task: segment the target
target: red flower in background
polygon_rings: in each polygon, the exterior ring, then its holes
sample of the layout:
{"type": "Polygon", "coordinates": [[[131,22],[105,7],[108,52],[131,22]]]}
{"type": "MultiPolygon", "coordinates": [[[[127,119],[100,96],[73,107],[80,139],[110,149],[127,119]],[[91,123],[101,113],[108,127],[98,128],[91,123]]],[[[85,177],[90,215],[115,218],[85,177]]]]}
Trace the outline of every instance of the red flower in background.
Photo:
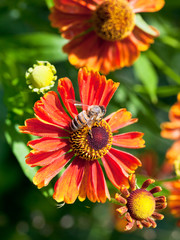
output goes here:
{"type": "Polygon", "coordinates": [[[52,26],[58,28],[64,38],[71,40],[63,49],[69,56],[69,62],[79,68],[79,67],[85,66],[100,71],[105,74],[116,69],[132,65],[139,55],[141,51],[146,51],[154,40],[152,40],[160,34],[153,26],[146,26],[146,30],[142,25],[137,24],[137,13],[144,12],[154,12],[160,10],[164,5],[164,0],[85,0],[54,0],[54,6],[51,10],[50,19],[52,26]]]}
{"type": "MultiPolygon", "coordinates": [[[[112,147],[112,145],[128,148],[139,148],[144,147],[143,133],[137,132],[131,132],[118,134],[118,130],[137,121],[131,118],[131,113],[125,109],[121,109],[111,114],[100,121],[95,121],[90,132],[87,124],[79,130],[73,132],[70,126],[72,121],[78,114],[76,106],[71,102],[75,100],[75,93],[71,81],[67,78],[61,78],[58,83],[58,91],[61,97],[63,103],[68,112],[65,111],[56,93],[52,91],[48,92],[38,101],[34,104],[35,118],[25,120],[25,126],[20,127],[21,132],[30,134],[42,137],[28,142],[28,145],[33,149],[26,157],[26,163],[32,167],[39,166],[41,167],[37,172],[33,180],[34,184],[41,188],[48,185],[51,180],[61,171],[64,166],[68,166],[55,185],[53,198],[58,202],[73,203],[78,197],[81,202],[87,197],[91,202],[105,202],[106,198],[110,199],[109,193],[104,176],[99,161],[101,159],[108,177],[115,187],[119,188],[122,184],[128,187],[128,177],[141,163],[137,158],[130,154],[112,147]]],[[[84,68],[79,70],[78,79],[80,98],[83,105],[83,109],[86,109],[88,105],[101,105],[106,108],[115,91],[119,85],[111,80],[106,80],[105,76],[100,76],[98,72],[88,71],[84,68]]]]}

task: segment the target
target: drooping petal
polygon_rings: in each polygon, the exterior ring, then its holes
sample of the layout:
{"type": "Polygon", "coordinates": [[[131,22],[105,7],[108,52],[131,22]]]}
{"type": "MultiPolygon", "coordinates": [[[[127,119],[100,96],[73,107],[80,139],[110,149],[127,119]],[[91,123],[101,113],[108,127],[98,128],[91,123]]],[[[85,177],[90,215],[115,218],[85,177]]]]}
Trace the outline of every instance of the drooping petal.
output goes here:
{"type": "MultiPolygon", "coordinates": [[[[120,41],[117,41],[116,44],[113,45],[115,49],[114,50],[113,52],[117,51],[116,52],[116,66],[113,67],[113,69],[122,68],[126,66],[131,66],[138,57],[140,53],[137,46],[133,43],[129,37],[126,37],[126,38],[120,41]]],[[[113,58],[113,54],[110,55],[112,55],[111,59],[113,58]]]]}
{"type": "Polygon", "coordinates": [[[137,47],[139,51],[145,51],[149,48],[150,44],[152,44],[154,42],[154,38],[159,36],[159,31],[154,28],[155,27],[149,26],[150,29],[151,27],[151,32],[153,33],[149,34],[141,29],[139,27],[135,26],[132,32],[129,36],[129,38],[137,47]]]}
{"type": "Polygon", "coordinates": [[[91,4],[95,3],[92,1],[74,0],[54,0],[55,7],[59,10],[65,13],[80,14],[90,14],[94,8],[95,7],[91,4]]]}
{"type": "Polygon", "coordinates": [[[123,169],[123,166],[122,166],[107,153],[104,157],[101,158],[107,175],[109,179],[116,188],[118,188],[122,185],[128,186],[128,176],[129,176],[127,172],[123,169]]]}
{"type": "Polygon", "coordinates": [[[72,83],[69,79],[65,77],[66,78],[63,78],[59,79],[58,84],[58,91],[60,95],[65,106],[69,112],[72,117],[74,118],[78,113],[78,112],[75,106],[72,102],[68,102],[67,100],[75,100],[75,96],[74,89],[72,83]]]}
{"type": "Polygon", "coordinates": [[[131,148],[140,148],[144,147],[144,145],[145,141],[142,138],[144,134],[139,132],[130,132],[126,133],[113,136],[113,142],[112,144],[120,147],[131,148]]]}
{"type": "Polygon", "coordinates": [[[127,153],[123,151],[121,151],[117,149],[111,148],[108,153],[109,156],[122,166],[123,169],[128,173],[133,173],[137,168],[137,167],[142,165],[140,160],[131,154],[127,153]]]}
{"type": "Polygon", "coordinates": [[[64,128],[69,129],[69,124],[71,120],[69,116],[67,115],[62,106],[57,94],[55,92],[51,91],[47,93],[40,99],[40,100],[35,103],[34,108],[35,113],[37,118],[41,121],[45,123],[47,123],[64,128]]]}
{"type": "Polygon", "coordinates": [[[69,55],[69,59],[70,63],[78,68],[85,66],[89,69],[97,70],[98,71],[100,69],[101,61],[99,62],[98,58],[99,54],[98,53],[103,47],[104,40],[98,37],[96,33],[94,31],[90,31],[90,32],[78,37],[73,39],[63,47],[63,51],[69,55]]]}
{"type": "Polygon", "coordinates": [[[39,151],[49,152],[57,150],[63,147],[68,145],[69,144],[69,140],[67,139],[54,138],[48,137],[44,137],[40,139],[36,139],[28,142],[27,145],[34,149],[34,150],[39,151]]]}
{"type": "Polygon", "coordinates": [[[69,162],[72,157],[73,157],[74,153],[72,152],[71,152],[64,155],[58,156],[60,157],[48,165],[38,170],[33,179],[33,183],[39,188],[41,188],[48,185],[51,180],[57,175],[67,162],[69,162]]]}
{"type": "Polygon", "coordinates": [[[64,13],[55,8],[52,8],[51,11],[49,18],[51,22],[52,27],[54,27],[58,28],[61,33],[62,37],[69,39],[71,39],[76,36],[83,32],[91,27],[90,23],[87,21],[90,17],[89,13],[85,15],[75,14],[64,13]]]}
{"type": "Polygon", "coordinates": [[[102,105],[106,107],[108,104],[114,93],[119,85],[119,83],[114,83],[111,79],[107,80],[106,80],[105,76],[101,76],[99,73],[92,71],[86,72],[88,71],[84,68],[83,68],[79,70],[78,79],[79,89],[80,93],[80,97],[83,104],[90,105],[102,105]]]}
{"type": "Polygon", "coordinates": [[[26,157],[26,162],[29,166],[33,167],[38,166],[45,166],[50,164],[56,160],[60,158],[60,156],[61,156],[66,153],[70,150],[70,146],[65,146],[60,149],[54,151],[48,152],[44,152],[34,151],[34,150],[29,153],[26,157]]]}
{"type": "Polygon", "coordinates": [[[56,183],[55,185],[53,198],[58,202],[62,202],[63,201],[66,203],[70,204],[74,203],[79,194],[79,189],[83,178],[85,165],[86,161],[82,160],[84,159],[75,158],[56,183]]]}
{"type": "Polygon", "coordinates": [[[64,129],[57,127],[59,126],[55,126],[48,124],[46,124],[35,118],[30,118],[32,119],[27,119],[25,122],[25,126],[19,126],[20,132],[28,134],[31,134],[36,136],[47,137],[67,137],[69,136],[69,132],[64,130],[64,129]]]}
{"type": "Polygon", "coordinates": [[[132,114],[125,109],[121,109],[111,114],[104,119],[108,122],[108,123],[110,127],[112,132],[113,132],[119,129],[134,123],[137,122],[138,119],[136,118],[132,119],[132,114]]]}
{"type": "MultiPolygon", "coordinates": [[[[106,200],[107,197],[110,201],[110,197],[108,189],[106,183],[102,170],[98,161],[93,161],[90,165],[90,173],[89,177],[91,177],[88,179],[88,183],[92,184],[93,188],[97,194],[97,201],[100,202],[104,203],[106,200]]],[[[91,193],[90,195],[87,191],[87,196],[90,200],[91,199],[90,197],[91,193]]]]}
{"type": "Polygon", "coordinates": [[[154,12],[158,11],[164,6],[165,2],[164,0],[129,0],[129,3],[135,13],[142,12],[154,12]]]}
{"type": "Polygon", "coordinates": [[[86,166],[84,174],[83,181],[82,181],[79,193],[79,199],[80,201],[84,201],[86,197],[92,202],[100,202],[104,203],[108,197],[109,201],[110,200],[110,196],[102,170],[98,161],[86,161],[86,166]]]}

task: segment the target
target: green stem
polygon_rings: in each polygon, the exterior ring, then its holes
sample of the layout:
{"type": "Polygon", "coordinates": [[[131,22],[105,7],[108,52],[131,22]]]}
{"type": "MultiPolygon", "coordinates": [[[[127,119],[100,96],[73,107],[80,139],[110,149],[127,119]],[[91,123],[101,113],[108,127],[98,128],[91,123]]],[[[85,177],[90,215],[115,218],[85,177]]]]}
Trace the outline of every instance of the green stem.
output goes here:
{"type": "Polygon", "coordinates": [[[147,53],[147,54],[150,59],[154,64],[155,65],[162,70],[162,72],[168,76],[177,83],[180,84],[180,76],[177,74],[165,63],[164,62],[160,57],[153,52],[154,51],[149,50],[147,53]]]}
{"type": "Polygon", "coordinates": [[[180,180],[180,176],[175,176],[177,177],[170,178],[159,180],[158,181],[158,182],[162,182],[162,183],[166,182],[170,182],[180,180]]]}

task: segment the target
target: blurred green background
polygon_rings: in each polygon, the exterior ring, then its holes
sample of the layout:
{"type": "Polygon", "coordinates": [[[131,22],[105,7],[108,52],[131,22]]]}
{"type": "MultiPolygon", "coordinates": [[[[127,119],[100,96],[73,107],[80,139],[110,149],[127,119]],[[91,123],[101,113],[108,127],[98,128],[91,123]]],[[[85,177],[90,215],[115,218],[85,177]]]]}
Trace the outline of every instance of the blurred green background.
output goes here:
{"type": "MultiPolygon", "coordinates": [[[[114,229],[114,222],[112,206],[108,203],[104,204],[93,204],[87,200],[81,204],[78,200],[72,205],[66,205],[60,208],[50,197],[46,197],[29,181],[36,170],[27,168],[24,162],[24,157],[29,151],[25,143],[31,138],[18,133],[17,126],[22,125],[25,119],[33,116],[33,104],[40,96],[28,90],[24,77],[26,70],[38,60],[47,60],[56,66],[58,78],[68,76],[73,82],[77,94],[77,70],[67,62],[67,56],[60,50],[67,40],[61,38],[57,30],[51,27],[48,18],[51,1],[39,0],[0,0],[0,7],[0,124],[1,128],[0,135],[0,236],[2,240],[34,240],[49,239],[53,240],[62,239],[112,240],[113,239],[178,240],[180,235],[180,231],[176,226],[176,220],[165,211],[165,220],[158,222],[157,229],[145,229],[129,233],[121,233],[114,229]]],[[[129,128],[135,131],[141,131],[145,133],[146,149],[131,151],[136,155],[152,149],[157,153],[160,167],[164,159],[166,151],[173,142],[160,138],[160,123],[168,120],[168,112],[170,107],[176,100],[176,96],[180,89],[180,0],[166,0],[166,6],[158,13],[147,13],[141,14],[145,20],[160,30],[161,35],[147,52],[143,53],[133,67],[127,68],[110,73],[108,77],[121,82],[120,86],[107,109],[108,113],[125,106],[134,116],[139,118],[139,122],[129,128]]],[[[46,194],[52,189],[47,188],[46,194]]],[[[57,82],[54,90],[56,91],[57,82]]]]}

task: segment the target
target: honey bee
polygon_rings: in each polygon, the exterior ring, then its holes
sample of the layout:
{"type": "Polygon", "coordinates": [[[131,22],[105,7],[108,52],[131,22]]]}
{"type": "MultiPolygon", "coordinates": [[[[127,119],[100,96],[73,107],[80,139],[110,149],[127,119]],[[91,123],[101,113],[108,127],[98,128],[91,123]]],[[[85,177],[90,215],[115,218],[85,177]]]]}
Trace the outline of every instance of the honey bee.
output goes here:
{"type": "Polygon", "coordinates": [[[106,112],[106,108],[102,105],[85,105],[76,101],[72,100],[67,100],[70,102],[74,102],[74,106],[75,105],[78,107],[86,106],[87,108],[87,109],[80,112],[71,122],[70,127],[73,132],[77,131],[77,130],[81,129],[85,126],[87,125],[89,128],[89,132],[92,138],[92,136],[91,129],[93,125],[96,121],[101,121],[106,112]]]}

